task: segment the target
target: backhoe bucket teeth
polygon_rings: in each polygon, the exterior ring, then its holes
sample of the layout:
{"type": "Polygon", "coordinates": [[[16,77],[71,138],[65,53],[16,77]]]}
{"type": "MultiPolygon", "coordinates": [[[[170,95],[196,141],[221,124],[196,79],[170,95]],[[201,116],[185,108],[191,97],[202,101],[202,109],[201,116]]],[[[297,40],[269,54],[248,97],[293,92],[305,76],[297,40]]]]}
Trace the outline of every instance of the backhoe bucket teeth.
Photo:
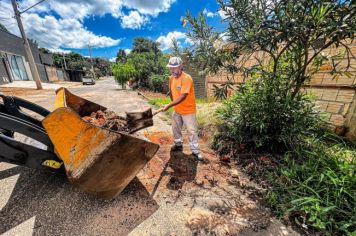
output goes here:
{"type": "Polygon", "coordinates": [[[92,124],[85,122],[82,117],[98,110],[105,110],[106,108],[69,93],[67,89],[62,88],[57,91],[57,96],[55,104],[56,109],[45,118],[42,123],[50,138],[57,154],[64,164],[67,176],[70,182],[82,190],[107,199],[113,198],[121,192],[144,166],[155,154],[159,147],[158,145],[122,132],[118,132],[96,126],[92,124]]]}

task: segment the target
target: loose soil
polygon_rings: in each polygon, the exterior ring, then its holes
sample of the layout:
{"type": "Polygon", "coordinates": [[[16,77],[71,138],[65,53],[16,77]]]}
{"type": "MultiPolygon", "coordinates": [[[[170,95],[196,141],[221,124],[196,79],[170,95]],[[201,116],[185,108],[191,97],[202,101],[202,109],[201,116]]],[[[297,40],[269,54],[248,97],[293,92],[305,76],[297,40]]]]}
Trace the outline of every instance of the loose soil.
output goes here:
{"type": "Polygon", "coordinates": [[[140,93],[144,96],[149,99],[158,98],[164,98],[168,97],[165,95],[167,94],[157,93],[150,91],[141,89],[137,91],[139,91],[139,93],[140,93]]]}
{"type": "Polygon", "coordinates": [[[85,121],[95,125],[98,126],[109,129],[114,131],[129,132],[129,129],[127,125],[127,121],[122,117],[117,115],[112,111],[103,111],[99,110],[96,112],[92,112],[90,116],[86,116],[82,118],[85,121]]]}

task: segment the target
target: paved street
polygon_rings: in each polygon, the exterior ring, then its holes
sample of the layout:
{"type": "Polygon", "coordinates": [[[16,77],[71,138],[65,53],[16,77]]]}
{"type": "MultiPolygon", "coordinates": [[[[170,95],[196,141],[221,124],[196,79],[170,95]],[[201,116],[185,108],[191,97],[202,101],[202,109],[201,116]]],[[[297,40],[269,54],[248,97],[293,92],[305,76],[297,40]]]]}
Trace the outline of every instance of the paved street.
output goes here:
{"type": "MultiPolygon", "coordinates": [[[[140,132],[141,137],[159,143],[161,147],[158,153],[119,196],[110,201],[105,201],[79,191],[68,183],[65,177],[0,162],[0,235],[194,235],[298,235],[276,220],[270,217],[270,211],[262,205],[258,198],[258,186],[250,181],[240,172],[233,178],[229,175],[231,167],[221,163],[211,150],[202,142],[203,152],[208,160],[198,163],[191,155],[186,145],[183,154],[174,154],[169,151],[172,140],[169,126],[160,118],[161,114],[154,118],[155,126],[140,132]]],[[[87,99],[98,103],[119,114],[123,115],[125,111],[142,110],[148,107],[147,102],[133,91],[119,90],[113,79],[109,78],[91,86],[78,85],[69,87],[70,91],[87,99]]],[[[52,88],[41,91],[20,91],[15,94],[52,110],[55,95],[52,88]]]]}

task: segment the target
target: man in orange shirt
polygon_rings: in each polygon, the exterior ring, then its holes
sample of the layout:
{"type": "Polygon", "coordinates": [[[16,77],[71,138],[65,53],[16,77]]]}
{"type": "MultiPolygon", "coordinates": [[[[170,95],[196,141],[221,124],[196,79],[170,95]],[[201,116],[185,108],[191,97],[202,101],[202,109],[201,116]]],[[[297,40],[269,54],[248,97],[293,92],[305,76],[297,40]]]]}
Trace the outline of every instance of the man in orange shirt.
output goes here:
{"type": "Polygon", "coordinates": [[[167,66],[170,69],[171,75],[169,79],[169,85],[171,102],[163,108],[163,111],[167,111],[170,107],[174,107],[174,112],[172,116],[172,125],[174,140],[174,144],[172,147],[172,151],[181,151],[183,148],[182,131],[183,123],[186,127],[189,135],[189,144],[193,155],[199,160],[203,160],[203,157],[200,151],[198,143],[197,121],[196,116],[196,108],[194,88],[193,81],[190,75],[184,72],[183,71],[182,61],[180,57],[171,57],[167,66]]]}

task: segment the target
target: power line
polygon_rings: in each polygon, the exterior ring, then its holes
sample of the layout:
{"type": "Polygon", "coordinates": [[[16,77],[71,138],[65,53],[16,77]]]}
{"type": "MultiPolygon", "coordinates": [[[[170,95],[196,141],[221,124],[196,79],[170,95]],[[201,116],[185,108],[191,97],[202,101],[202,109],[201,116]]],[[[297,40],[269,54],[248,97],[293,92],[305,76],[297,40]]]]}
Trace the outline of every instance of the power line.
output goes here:
{"type": "Polygon", "coordinates": [[[21,14],[27,11],[41,3],[47,0],[42,0],[33,5],[22,11],[20,11],[20,15],[21,14]]]}
{"type": "Polygon", "coordinates": [[[19,12],[16,0],[11,0],[15,15],[18,25],[21,35],[24,41],[24,45],[26,53],[27,58],[29,62],[30,68],[32,75],[33,79],[36,83],[37,89],[42,89],[42,87],[39,74],[36,66],[32,52],[23,27],[21,19],[20,12],[19,12]]]}

